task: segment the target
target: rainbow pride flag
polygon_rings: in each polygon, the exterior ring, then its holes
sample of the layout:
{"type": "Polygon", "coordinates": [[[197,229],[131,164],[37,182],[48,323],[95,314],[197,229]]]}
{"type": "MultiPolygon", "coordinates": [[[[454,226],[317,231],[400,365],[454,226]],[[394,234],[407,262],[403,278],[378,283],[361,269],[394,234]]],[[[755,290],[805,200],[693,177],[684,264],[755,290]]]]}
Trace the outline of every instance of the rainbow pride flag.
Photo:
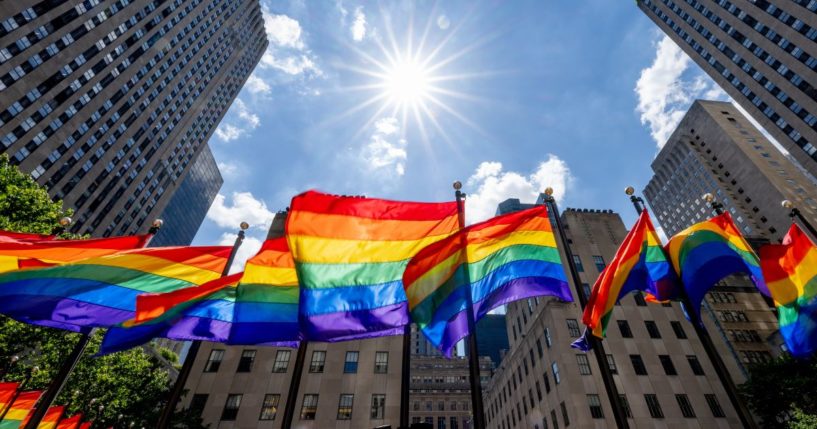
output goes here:
{"type": "Polygon", "coordinates": [[[728,212],[691,226],[672,237],[665,248],[676,272],[680,277],[694,311],[698,314],[704,296],[717,282],[730,275],[737,274],[747,274],[761,292],[770,296],[761,271],[758,257],[751,248],[733,222],[730,214],[728,212]]]}
{"type": "Polygon", "coordinates": [[[79,427],[79,429],[91,429],[92,425],[93,425],[93,421],[89,422],[86,422],[82,423],[79,427]]]}
{"type": "Polygon", "coordinates": [[[341,197],[310,191],[293,198],[286,225],[286,235],[295,263],[300,286],[299,318],[304,339],[319,341],[338,341],[401,334],[409,319],[402,277],[404,269],[410,258],[423,248],[454,233],[458,228],[457,202],[431,203],[402,202],[360,197],[341,197]]]}
{"type": "Polygon", "coordinates": [[[246,262],[243,276],[237,288],[234,319],[228,343],[233,344],[261,344],[297,347],[300,336],[298,316],[299,294],[298,278],[296,273],[294,260],[285,237],[266,240],[258,254],[246,262]]]}
{"type": "Polygon", "coordinates": [[[760,248],[760,258],[762,270],[769,290],[777,308],[780,332],[791,354],[798,357],[808,357],[817,351],[817,247],[797,225],[793,224],[780,245],[767,245],[760,248]]]}
{"type": "Polygon", "coordinates": [[[80,413],[67,418],[60,420],[57,425],[55,429],[76,429],[80,428],[82,417],[84,416],[80,413]]]}
{"type": "Polygon", "coordinates": [[[634,291],[644,291],[652,300],[663,301],[676,297],[678,283],[677,277],[663,250],[662,245],[647,211],[643,210],[636,223],[625,238],[614,257],[595,282],[583,314],[583,322],[597,338],[603,338],[616,302],[625,295],[634,291]]]}
{"type": "Polygon", "coordinates": [[[203,284],[220,277],[232,247],[212,246],[208,247],[176,247],[135,249],[106,256],[91,258],[69,264],[33,270],[23,270],[0,274],[0,313],[26,323],[82,332],[91,327],[107,327],[116,325],[134,317],[136,297],[141,294],[166,292],[203,284]]]}
{"type": "Polygon", "coordinates": [[[152,235],[141,235],[82,240],[57,240],[52,237],[33,234],[14,233],[0,230],[0,273],[26,268],[37,268],[75,262],[85,259],[106,256],[122,251],[144,247],[152,235]]]}
{"type": "Polygon", "coordinates": [[[0,421],[0,429],[18,429],[27,419],[29,414],[42,394],[42,391],[27,391],[19,394],[2,421],[0,421]]]}
{"type": "Polygon", "coordinates": [[[55,429],[64,411],[65,407],[63,406],[53,406],[49,407],[40,423],[38,424],[37,429],[55,429]]]}
{"type": "Polygon", "coordinates": [[[467,294],[471,295],[475,322],[492,309],[511,301],[537,296],[552,295],[564,301],[573,301],[545,206],[538,206],[530,209],[501,216],[465,228],[456,234],[422,249],[408,264],[403,277],[411,318],[437,348],[450,357],[452,349],[459,340],[469,334],[467,322],[467,294]]]}
{"type": "Polygon", "coordinates": [[[19,383],[15,382],[4,382],[0,384],[0,410],[4,410],[9,404],[13,399],[14,395],[19,387],[19,383]]]}
{"type": "Polygon", "coordinates": [[[196,287],[190,287],[162,294],[149,294],[139,295],[136,299],[136,310],[134,319],[126,321],[119,326],[109,328],[103,339],[98,355],[103,355],[128,349],[145,343],[154,338],[160,337],[178,340],[203,340],[217,342],[227,342],[233,318],[236,287],[243,273],[221,277],[196,287]]]}

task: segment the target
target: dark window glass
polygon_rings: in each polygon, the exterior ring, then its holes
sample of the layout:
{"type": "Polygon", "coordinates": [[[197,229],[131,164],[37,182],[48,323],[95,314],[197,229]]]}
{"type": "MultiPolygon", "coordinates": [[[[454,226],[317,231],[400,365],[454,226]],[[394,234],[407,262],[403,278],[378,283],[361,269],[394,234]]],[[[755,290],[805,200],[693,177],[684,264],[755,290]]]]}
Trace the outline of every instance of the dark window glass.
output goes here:
{"type": "Polygon", "coordinates": [[[372,394],[371,413],[371,419],[384,419],[385,401],[385,394],[372,394]]]}
{"type": "Polygon", "coordinates": [[[595,265],[599,273],[601,273],[604,269],[606,265],[605,264],[603,257],[599,255],[593,255],[592,257],[595,265]]]}
{"type": "Polygon", "coordinates": [[[618,372],[616,364],[614,358],[612,354],[608,354],[606,355],[609,368],[611,373],[613,374],[617,374],[618,372]]]}
{"type": "Polygon", "coordinates": [[[644,396],[651,416],[654,418],[664,418],[663,412],[657,398],[656,394],[645,394],[644,396]]]}
{"type": "Polygon", "coordinates": [[[640,355],[630,355],[631,362],[634,369],[636,375],[647,375],[647,371],[642,358],[640,355]]]}
{"type": "Polygon", "coordinates": [[[687,358],[688,361],[691,369],[694,375],[698,375],[700,376],[705,375],[702,367],[697,357],[693,355],[688,355],[687,358]]]}
{"type": "Polygon", "coordinates": [[[632,332],[627,321],[625,320],[618,320],[617,323],[622,337],[625,338],[631,338],[633,337],[632,332]]]}
{"type": "Polygon", "coordinates": [[[204,372],[217,372],[223,359],[224,350],[214,349],[213,351],[212,349],[204,369],[204,372]]]}
{"type": "Polygon", "coordinates": [[[641,292],[637,291],[633,296],[637,306],[645,306],[647,305],[645,300],[644,297],[641,292]]]}
{"type": "Polygon", "coordinates": [[[599,395],[595,394],[588,394],[587,397],[591,416],[595,419],[600,419],[604,418],[603,412],[600,400],[599,395]]]}
{"type": "Polygon", "coordinates": [[[280,399],[280,394],[266,394],[263,402],[260,415],[258,420],[274,420],[277,414],[277,409],[279,405],[280,399]]]}
{"type": "Polygon", "coordinates": [[[190,403],[189,410],[196,416],[201,416],[201,412],[202,412],[206,404],[208,398],[208,394],[194,394],[192,398],[190,403]]]}
{"type": "Polygon", "coordinates": [[[344,373],[357,373],[358,364],[359,352],[355,351],[346,351],[346,357],[344,365],[344,373]]]}
{"type": "Polygon", "coordinates": [[[326,351],[313,351],[312,358],[310,364],[309,373],[322,373],[324,370],[326,355],[326,351]]]}
{"type": "Polygon", "coordinates": [[[242,398],[242,394],[230,394],[227,398],[222,414],[221,419],[223,421],[233,421],[236,419],[242,398]]]}
{"type": "Polygon", "coordinates": [[[304,397],[300,417],[301,420],[314,420],[316,414],[318,402],[318,394],[305,394],[304,397]]]}
{"type": "Polygon", "coordinates": [[[561,402],[560,405],[564,423],[564,426],[567,427],[570,425],[570,422],[566,407],[565,402],[561,402]]]}
{"type": "Polygon", "coordinates": [[[656,339],[660,339],[661,337],[660,331],[658,329],[657,324],[653,321],[645,321],[644,323],[650,337],[651,338],[656,339]]]}
{"type": "Polygon", "coordinates": [[[682,412],[682,415],[686,418],[695,418],[696,416],[691,404],[686,394],[676,394],[675,396],[679,406],[682,412]]]}
{"type": "Polygon", "coordinates": [[[256,354],[256,350],[243,350],[242,354],[238,365],[237,372],[250,372],[252,368],[254,360],[256,354]]]}
{"type": "Polygon", "coordinates": [[[677,372],[671,359],[670,355],[659,355],[660,361],[665,371],[666,375],[677,375],[677,372]]]}
{"type": "Polygon", "coordinates": [[[627,399],[625,394],[619,394],[619,396],[623,410],[628,418],[632,418],[633,417],[631,411],[628,400],[627,399]]]}
{"type": "Polygon", "coordinates": [[[726,417],[724,413],[715,394],[704,394],[705,398],[707,402],[714,417],[719,418],[723,418],[726,417]]]}
{"type": "Polygon", "coordinates": [[[688,338],[683,328],[683,327],[679,321],[671,321],[670,323],[675,334],[678,339],[686,339],[688,338]]]}
{"type": "Polygon", "coordinates": [[[551,410],[551,417],[553,424],[554,428],[557,429],[559,428],[556,411],[555,410],[551,410]]]}
{"type": "Polygon", "coordinates": [[[575,265],[578,272],[584,272],[584,270],[582,262],[579,256],[577,255],[573,255],[573,260],[575,265]]]}

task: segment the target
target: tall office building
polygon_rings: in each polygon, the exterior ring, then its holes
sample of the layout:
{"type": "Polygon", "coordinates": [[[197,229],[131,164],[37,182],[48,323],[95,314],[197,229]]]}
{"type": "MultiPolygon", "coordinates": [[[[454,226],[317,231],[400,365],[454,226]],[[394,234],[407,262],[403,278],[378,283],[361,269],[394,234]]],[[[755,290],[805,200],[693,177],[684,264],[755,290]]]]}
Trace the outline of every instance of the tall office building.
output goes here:
{"type": "Polygon", "coordinates": [[[188,170],[268,46],[258,0],[41,0],[0,1],[0,49],[0,150],[49,190],[49,194],[77,212],[71,231],[101,236],[146,232],[152,219],[160,216],[188,170]]]}
{"type": "MultiPolygon", "coordinates": [[[[439,356],[413,356],[410,363],[411,371],[410,394],[410,423],[428,423],[435,429],[471,429],[473,419],[471,403],[469,372],[469,362],[467,358],[457,357],[450,359],[439,356]]],[[[492,365],[490,359],[486,355],[479,359],[481,384],[484,389],[490,379],[492,365]]]]}
{"type": "MultiPolygon", "coordinates": [[[[572,427],[614,427],[615,423],[594,355],[582,353],[569,345],[582,334],[580,305],[576,302],[565,302],[549,297],[514,302],[507,306],[507,321],[511,326],[510,350],[489,383],[485,401],[488,427],[502,429],[521,427],[538,429],[572,427]]],[[[607,363],[612,372],[632,427],[736,427],[739,421],[693,329],[686,320],[678,303],[664,305],[647,304],[641,295],[632,294],[622,298],[614,310],[604,345],[608,354],[607,363]]],[[[576,286],[588,289],[611,259],[627,232],[619,215],[608,210],[568,209],[561,215],[582,284],[571,286],[576,297],[576,286]]],[[[732,363],[730,370],[738,371],[732,363]]]]}
{"type": "Polygon", "coordinates": [[[653,176],[644,190],[644,194],[654,211],[654,215],[668,235],[672,235],[693,224],[713,216],[714,212],[702,198],[703,193],[712,193],[732,214],[734,220],[745,236],[763,237],[775,242],[783,237],[791,224],[787,211],[780,206],[783,199],[792,200],[807,218],[817,221],[817,185],[781,153],[730,103],[698,100],[694,102],[652,164],[653,176]]]}
{"type": "Polygon", "coordinates": [[[203,221],[223,182],[218,166],[208,145],[204,145],[176,191],[160,216],[164,223],[163,227],[151,242],[151,246],[175,246],[190,245],[203,221]]]}
{"type": "MultiPolygon", "coordinates": [[[[500,363],[505,354],[509,349],[508,335],[505,314],[487,314],[477,322],[476,326],[477,332],[477,343],[479,356],[489,357],[491,360],[492,368],[496,368],[500,363]]],[[[469,342],[464,341],[466,355],[470,354],[469,342]]]]}
{"type": "Polygon", "coordinates": [[[689,56],[803,165],[813,174],[817,175],[817,63],[817,2],[806,0],[770,1],[764,0],[637,0],[638,7],[681,47],[689,56]]]}

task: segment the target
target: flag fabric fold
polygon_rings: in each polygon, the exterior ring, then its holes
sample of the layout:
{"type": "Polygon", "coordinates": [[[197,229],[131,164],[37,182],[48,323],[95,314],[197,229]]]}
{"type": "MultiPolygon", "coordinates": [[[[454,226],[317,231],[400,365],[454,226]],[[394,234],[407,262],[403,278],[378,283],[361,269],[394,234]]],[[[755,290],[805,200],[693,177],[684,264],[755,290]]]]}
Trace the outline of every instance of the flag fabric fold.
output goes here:
{"type": "Polygon", "coordinates": [[[817,247],[797,225],[793,224],[781,244],[761,246],[760,253],[761,266],[769,290],[777,308],[780,332],[790,353],[797,357],[808,357],[817,351],[817,247]]]}
{"type": "Polygon", "coordinates": [[[80,428],[82,417],[83,417],[81,413],[72,416],[59,421],[55,429],[76,429],[80,428]]]}
{"type": "Polygon", "coordinates": [[[111,327],[134,317],[136,297],[141,294],[166,292],[203,284],[220,277],[232,247],[210,246],[206,247],[182,247],[146,248],[122,251],[112,255],[91,258],[63,265],[33,270],[22,270],[0,274],[0,313],[26,323],[83,332],[93,327],[111,327]]]}
{"type": "Polygon", "coordinates": [[[647,211],[643,210],[634,226],[626,236],[613,258],[597,279],[593,287],[583,314],[583,322],[595,337],[604,338],[606,329],[617,301],[625,295],[634,291],[644,291],[651,301],[664,301],[675,297],[679,285],[677,277],[665,254],[658,236],[647,211]]]}
{"type": "Polygon", "coordinates": [[[37,425],[37,429],[55,429],[64,411],[65,407],[63,406],[53,406],[49,407],[40,423],[37,425]]]}
{"type": "Polygon", "coordinates": [[[694,307],[690,310],[698,313],[704,296],[717,282],[730,275],[743,274],[749,276],[756,286],[764,295],[770,296],[761,272],[759,259],[733,222],[730,214],[726,212],[703,222],[691,226],[672,237],[666,246],[667,253],[685,289],[690,303],[694,307]]]}
{"type": "Polygon", "coordinates": [[[0,410],[4,410],[9,404],[12,400],[16,391],[19,387],[19,383],[15,382],[4,382],[0,384],[0,410]]]}
{"type": "Polygon", "coordinates": [[[545,206],[538,206],[530,209],[501,216],[465,228],[451,236],[426,247],[413,257],[406,268],[403,279],[412,321],[418,325],[430,342],[448,357],[457,341],[469,334],[467,323],[468,294],[470,294],[474,319],[478,320],[492,309],[511,301],[537,296],[552,295],[564,301],[573,301],[545,206]]]}
{"type": "Polygon", "coordinates": [[[41,391],[26,391],[19,394],[12,404],[10,409],[6,414],[4,418],[0,423],[0,429],[16,429],[22,426],[25,421],[27,421],[29,414],[39,399],[42,393],[41,391]]]}
{"type": "Polygon", "coordinates": [[[424,247],[453,233],[458,229],[457,202],[431,203],[404,202],[358,197],[334,196],[313,191],[309,191],[293,198],[286,224],[286,236],[295,262],[300,288],[299,318],[304,339],[312,341],[339,341],[402,334],[404,327],[409,321],[402,281],[402,275],[408,260],[424,247]]]}

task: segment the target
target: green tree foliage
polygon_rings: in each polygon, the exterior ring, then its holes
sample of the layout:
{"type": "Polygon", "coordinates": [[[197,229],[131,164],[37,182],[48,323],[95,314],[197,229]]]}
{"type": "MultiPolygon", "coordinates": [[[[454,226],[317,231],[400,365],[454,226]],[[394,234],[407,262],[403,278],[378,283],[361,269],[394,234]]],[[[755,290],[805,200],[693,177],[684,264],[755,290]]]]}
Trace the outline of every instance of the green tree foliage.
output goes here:
{"type": "MultiPolygon", "coordinates": [[[[166,369],[160,361],[140,348],[95,358],[104,331],[98,330],[93,336],[84,356],[75,369],[55,403],[68,405],[68,414],[80,412],[96,422],[94,427],[128,427],[132,421],[135,428],[154,427],[170,389],[170,380],[166,369]]],[[[31,375],[25,389],[46,389],[79,338],[79,334],[59,330],[28,325],[0,316],[0,368],[5,381],[23,381],[31,375]],[[39,368],[38,372],[31,374],[34,366],[39,368]],[[16,356],[20,359],[13,363],[12,356],[16,356]]],[[[63,210],[61,201],[52,202],[46,190],[10,163],[7,155],[0,155],[0,229],[22,232],[49,234],[58,226],[60,218],[70,215],[70,211],[63,210]]],[[[202,428],[201,419],[187,412],[175,415],[173,428],[202,428]]]]}
{"type": "Polygon", "coordinates": [[[817,421],[817,358],[813,357],[809,359],[795,359],[787,355],[769,362],[753,365],[750,369],[750,376],[748,381],[740,386],[741,393],[747,400],[754,413],[762,419],[764,428],[808,427],[809,422],[817,421]]]}

